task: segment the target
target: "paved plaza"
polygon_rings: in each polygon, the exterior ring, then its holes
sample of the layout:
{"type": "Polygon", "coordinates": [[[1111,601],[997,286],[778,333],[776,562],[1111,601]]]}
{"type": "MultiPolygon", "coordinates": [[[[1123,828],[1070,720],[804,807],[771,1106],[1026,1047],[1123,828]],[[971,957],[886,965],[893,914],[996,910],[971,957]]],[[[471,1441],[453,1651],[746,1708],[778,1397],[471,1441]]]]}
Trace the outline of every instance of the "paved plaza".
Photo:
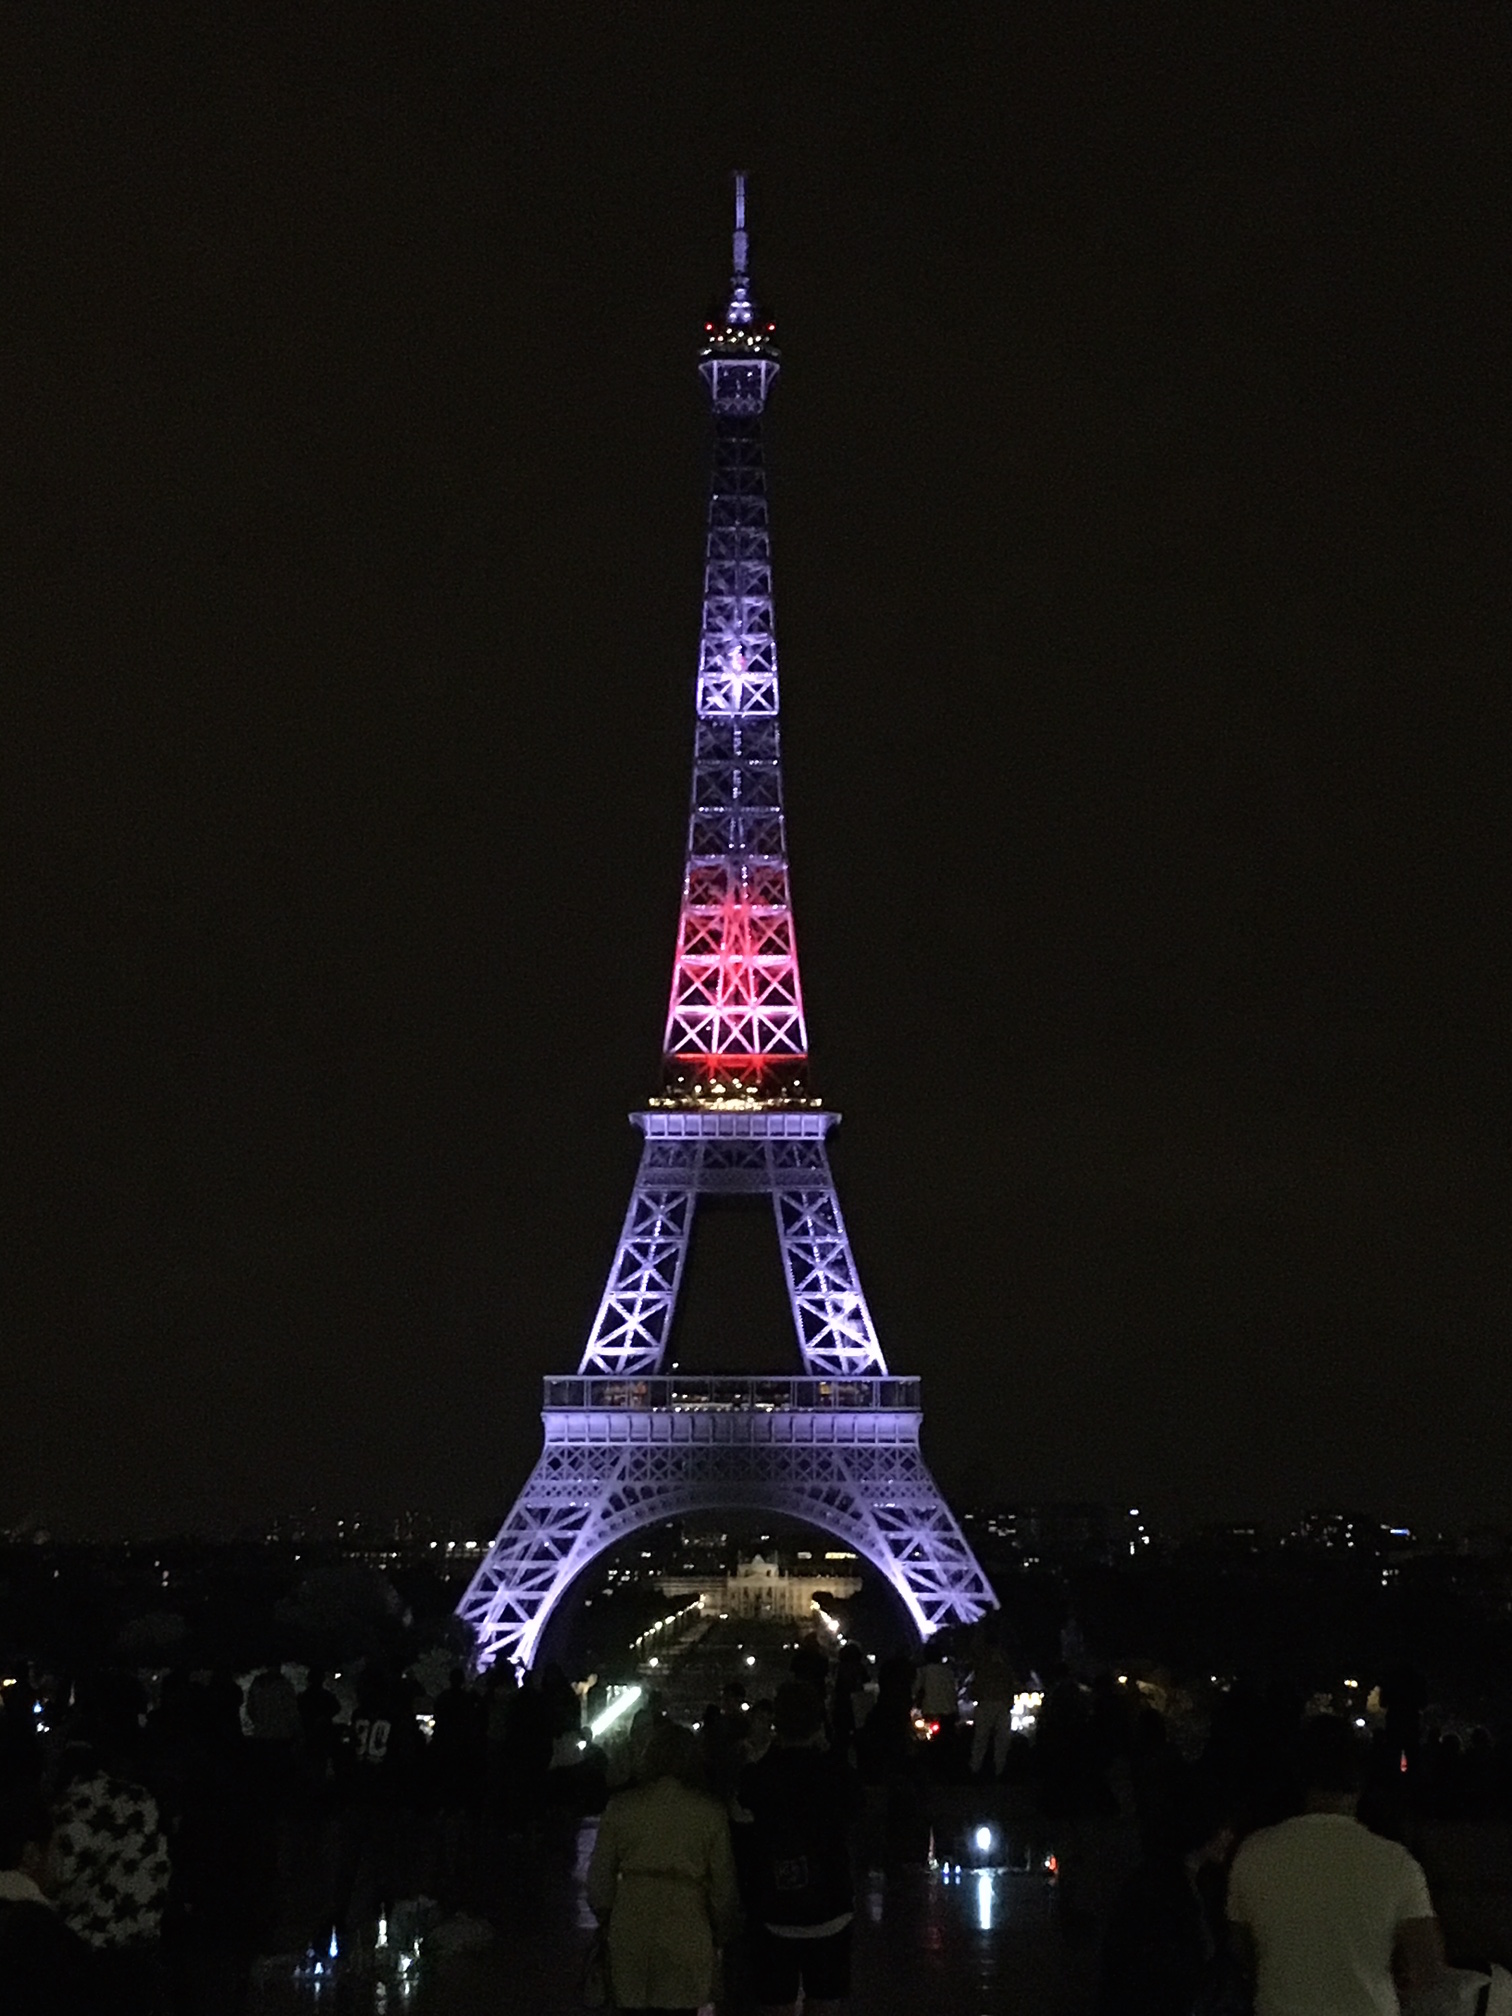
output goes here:
{"type": "MultiPolygon", "coordinates": [[[[1038,1863],[1005,1800],[952,1790],[940,1794],[934,1864],[863,1871],[858,1889],[856,1965],[851,2007],[896,2016],[931,2010],[974,2016],[1020,2011],[1038,2016],[1082,2016],[1093,2007],[1094,1942],[1064,1931],[1055,1886],[1038,1863]],[[958,1869],[955,1855],[970,1852],[978,1827],[992,1826],[995,1856],[958,1869]]],[[[316,2008],[358,2015],[479,2016],[517,2011],[559,2016],[580,2010],[579,1980],[591,1919],[583,1899],[583,1877],[597,1822],[589,1820],[572,1840],[534,1854],[517,1843],[501,1860],[490,1910],[496,1934],[486,1948],[441,1959],[424,1958],[405,1982],[352,1973],[333,1983],[296,1983],[264,1963],[253,2003],[255,2016],[290,2016],[316,2008]]],[[[721,2007],[748,2009],[736,1962],[721,2007]]],[[[1097,1845],[1104,1856],[1121,1845],[1110,1839],[1097,1845]]]]}
{"type": "MultiPolygon", "coordinates": [[[[1094,2006],[1098,1941],[1106,1907],[1135,1855],[1131,1829],[1119,1821],[1100,1822],[1049,1849],[1023,1800],[1005,1790],[941,1787],[930,1801],[930,1860],[891,1869],[867,1866],[880,1839],[880,1812],[869,1813],[860,1830],[855,1971],[851,2007],[858,2016],[914,2016],[937,2010],[955,2016],[1089,2016],[1094,2006]],[[1044,1869],[1045,1853],[1054,1851],[1061,1870],[1052,1878],[1044,1869]],[[976,1845],[982,1828],[993,1836],[985,1854],[976,1845]]],[[[259,1963],[249,2016],[306,2016],[314,2009],[346,2016],[513,2016],[568,2016],[582,2008],[578,1987],[592,1920],[583,1898],[583,1878],[598,1822],[592,1819],[541,1843],[505,1842],[489,1871],[481,1916],[462,1922],[458,1940],[487,1939],[468,1952],[424,1953],[405,1979],[358,1964],[328,1982],[295,1981],[292,1955],[259,1963]]],[[[1483,1958],[1512,1959],[1512,1830],[1500,1825],[1445,1825],[1426,1829],[1416,1845],[1428,1870],[1452,1957],[1464,1964],[1483,1958]]],[[[740,2016],[750,2011],[736,1954],[720,2007],[740,2016]]],[[[453,1920],[430,1945],[445,1945],[453,1920]]]]}

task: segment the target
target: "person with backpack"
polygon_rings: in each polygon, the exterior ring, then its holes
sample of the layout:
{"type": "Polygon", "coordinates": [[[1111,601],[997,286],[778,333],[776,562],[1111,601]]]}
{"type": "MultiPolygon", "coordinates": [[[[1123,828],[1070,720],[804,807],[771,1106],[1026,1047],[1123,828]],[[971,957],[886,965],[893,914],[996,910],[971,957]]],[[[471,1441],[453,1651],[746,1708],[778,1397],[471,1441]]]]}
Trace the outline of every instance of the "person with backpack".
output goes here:
{"type": "Polygon", "coordinates": [[[763,1757],[743,1769],[737,1793],[737,1822],[750,1829],[749,1844],[739,1860],[747,1879],[748,1947],[755,2001],[772,2016],[795,2010],[801,1990],[805,2016],[834,2016],[849,1990],[853,1911],[849,1827],[856,1805],[853,1777],[842,1757],[825,1743],[823,1700],[810,1685],[793,1680],[780,1687],[773,1702],[774,1742],[763,1757]]]}

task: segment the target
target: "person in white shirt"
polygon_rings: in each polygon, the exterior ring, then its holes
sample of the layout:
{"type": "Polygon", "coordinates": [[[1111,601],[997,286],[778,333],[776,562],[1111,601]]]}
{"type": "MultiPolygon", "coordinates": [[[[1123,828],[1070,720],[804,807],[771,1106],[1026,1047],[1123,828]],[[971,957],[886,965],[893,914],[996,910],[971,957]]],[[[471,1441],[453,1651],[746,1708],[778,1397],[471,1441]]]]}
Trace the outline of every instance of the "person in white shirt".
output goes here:
{"type": "Polygon", "coordinates": [[[1307,1795],[1303,1814],[1250,1835],[1235,1855],[1226,1906],[1237,1950],[1255,1978],[1255,2016],[1399,2016],[1400,2002],[1433,1987],[1442,1966],[1442,1939],[1422,1868],[1403,1846],[1371,1833],[1355,1816],[1363,1773],[1363,1754],[1350,1725],[1336,1716],[1319,1716],[1305,1726],[1300,1747],[1307,1795]]]}

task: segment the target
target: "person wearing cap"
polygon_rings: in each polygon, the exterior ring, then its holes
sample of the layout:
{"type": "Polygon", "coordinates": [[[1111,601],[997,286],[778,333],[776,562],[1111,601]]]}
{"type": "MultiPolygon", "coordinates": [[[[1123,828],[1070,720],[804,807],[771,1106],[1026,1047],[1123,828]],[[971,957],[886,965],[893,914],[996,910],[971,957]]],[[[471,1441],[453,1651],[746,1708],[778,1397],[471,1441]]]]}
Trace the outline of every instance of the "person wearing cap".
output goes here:
{"type": "Polygon", "coordinates": [[[740,1859],[748,1883],[749,1955],[755,2000],[767,2016],[789,2016],[802,1993],[805,2016],[835,2016],[850,1986],[853,1897],[848,1831],[855,1804],[851,1775],[842,1759],[826,1745],[822,1697],[802,1681],[791,1681],[779,1688],[773,1703],[774,1742],[765,1755],[741,1772],[736,1817],[751,1830],[749,1850],[740,1859]]]}

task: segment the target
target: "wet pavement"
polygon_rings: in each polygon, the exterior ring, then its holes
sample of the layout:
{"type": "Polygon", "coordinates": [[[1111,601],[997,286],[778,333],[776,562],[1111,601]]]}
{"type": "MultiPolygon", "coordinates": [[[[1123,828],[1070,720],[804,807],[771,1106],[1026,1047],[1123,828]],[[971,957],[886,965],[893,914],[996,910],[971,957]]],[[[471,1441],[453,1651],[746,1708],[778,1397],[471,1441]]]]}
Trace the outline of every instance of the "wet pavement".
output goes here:
{"type": "MultiPolygon", "coordinates": [[[[1097,1822],[1074,1838],[1047,1839],[1024,1800],[1005,1788],[936,1787],[929,1802],[930,1860],[885,1871],[872,1865],[882,1817],[874,1810],[862,1819],[852,2011],[879,2016],[1089,2016],[1095,2002],[1097,1940],[1112,1896],[1133,1862],[1132,1832],[1124,1822],[1097,1822]]],[[[598,1823],[591,1821],[529,1847],[517,1837],[503,1844],[472,1916],[440,1921],[412,1965],[401,1970],[405,1927],[396,1922],[386,1954],[351,1956],[332,1978],[296,1981],[294,1954],[260,1961],[248,2016],[515,2016],[569,2016],[582,2008],[579,1987],[591,1922],[583,1898],[583,1875],[598,1823]]],[[[1416,1845],[1427,1868],[1453,1960],[1512,1959],[1512,1828],[1443,1825],[1426,1829],[1416,1845]]],[[[719,2007],[733,2016],[750,2016],[736,1953],[719,2007]]]]}
{"type": "MultiPolygon", "coordinates": [[[[1113,1837],[1079,1846],[1070,1871],[1083,1901],[1068,1908],[1068,1889],[1045,1868],[1047,1850],[1007,1794],[939,1787],[932,1803],[932,1860],[891,1870],[860,1869],[852,2009],[894,2016],[937,2010],[960,2016],[1021,2012],[1035,2016],[1085,2016],[1092,2006],[1095,1965],[1094,1918],[1084,1911],[1126,1858],[1127,1844],[1113,1837]]],[[[401,1926],[383,1955],[355,1955],[330,1978],[293,1980],[293,1957],[262,1962],[252,2006],[256,2016],[308,2016],[313,2009],[348,2016],[477,2016],[518,2010],[560,2016],[582,2009],[579,1987],[590,1922],[581,1886],[597,1823],[590,1820],[571,1838],[530,1853],[517,1841],[501,1863],[485,1905],[491,1938],[476,1950],[440,1953],[437,1947],[485,1935],[481,1920],[446,1921],[404,1969],[401,1926]]],[[[721,2009],[748,2011],[737,1954],[732,1956],[721,2009]]]]}

